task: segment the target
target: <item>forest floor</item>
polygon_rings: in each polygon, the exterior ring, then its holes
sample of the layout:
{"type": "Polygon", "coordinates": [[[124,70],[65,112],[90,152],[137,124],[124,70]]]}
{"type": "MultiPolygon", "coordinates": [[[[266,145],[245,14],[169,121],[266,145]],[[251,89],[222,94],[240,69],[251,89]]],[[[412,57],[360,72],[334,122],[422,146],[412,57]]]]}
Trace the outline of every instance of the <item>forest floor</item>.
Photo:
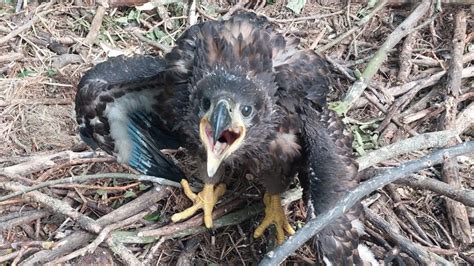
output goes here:
{"type": "MultiPolygon", "coordinates": [[[[301,49],[315,49],[330,60],[336,86],[329,97],[333,108],[344,113],[344,120],[355,136],[353,147],[362,168],[374,167],[380,169],[397,166],[429,154],[434,150],[473,140],[474,102],[474,8],[460,4],[467,1],[449,1],[438,9],[434,4],[422,10],[423,1],[404,5],[397,1],[348,1],[309,1],[299,11],[298,1],[230,1],[220,0],[198,1],[152,1],[141,7],[138,0],[77,1],[21,1],[26,7],[9,0],[0,3],[0,265],[44,263],[48,262],[87,265],[94,263],[106,265],[119,264],[255,264],[275,247],[274,232],[266,233],[262,238],[254,239],[251,234],[263,217],[260,188],[245,178],[233,187],[217,208],[216,228],[211,231],[202,229],[202,214],[178,225],[170,224],[170,216],[190,205],[180,189],[116,177],[133,171],[102,152],[93,152],[79,139],[74,112],[76,87],[82,75],[93,66],[113,56],[143,54],[162,56],[188,26],[197,22],[228,17],[239,10],[246,9],[268,16],[285,35],[299,37],[301,49]],[[75,176],[85,176],[86,181],[53,184],[26,194],[20,193],[28,187],[75,176]],[[361,94],[354,93],[360,84],[369,86],[361,94]],[[398,27],[412,18],[411,28],[398,27]],[[114,6],[127,1],[131,6],[114,6]],[[97,179],[91,179],[93,174],[104,174],[97,179]],[[20,196],[4,197],[18,191],[20,196]]],[[[367,234],[362,239],[379,261],[413,265],[430,262],[474,263],[474,153],[446,159],[442,163],[429,167],[372,193],[363,200],[363,205],[373,211],[366,219],[367,234]]],[[[287,211],[291,224],[298,229],[305,224],[307,212],[296,184],[287,194],[287,211]]],[[[317,255],[308,242],[287,258],[287,263],[315,263],[317,255]]],[[[188,176],[196,175],[192,166],[187,167],[186,151],[179,150],[168,153],[181,163],[188,176]]]]}

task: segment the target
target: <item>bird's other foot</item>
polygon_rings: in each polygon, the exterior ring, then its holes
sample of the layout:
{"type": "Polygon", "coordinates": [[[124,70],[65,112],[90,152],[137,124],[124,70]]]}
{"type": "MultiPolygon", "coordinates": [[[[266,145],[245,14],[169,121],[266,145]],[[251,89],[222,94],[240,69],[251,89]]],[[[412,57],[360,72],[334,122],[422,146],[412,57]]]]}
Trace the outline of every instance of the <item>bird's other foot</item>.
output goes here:
{"type": "Polygon", "coordinates": [[[172,222],[177,222],[188,218],[192,216],[197,210],[202,209],[204,213],[204,223],[207,228],[211,228],[213,226],[212,213],[214,207],[217,202],[222,195],[224,195],[226,188],[225,184],[219,184],[214,190],[214,184],[204,184],[203,190],[197,194],[193,193],[187,181],[183,179],[181,182],[184,192],[187,197],[193,201],[193,204],[194,205],[179,213],[174,214],[171,218],[172,222]]]}
{"type": "Polygon", "coordinates": [[[294,235],[295,231],[289,223],[287,218],[281,205],[281,198],[279,194],[271,195],[266,192],[264,196],[265,212],[265,217],[261,223],[256,229],[254,233],[254,237],[257,238],[263,235],[264,231],[272,224],[274,224],[276,228],[277,236],[277,240],[278,244],[282,244],[285,238],[285,232],[290,235],[294,235]]]}

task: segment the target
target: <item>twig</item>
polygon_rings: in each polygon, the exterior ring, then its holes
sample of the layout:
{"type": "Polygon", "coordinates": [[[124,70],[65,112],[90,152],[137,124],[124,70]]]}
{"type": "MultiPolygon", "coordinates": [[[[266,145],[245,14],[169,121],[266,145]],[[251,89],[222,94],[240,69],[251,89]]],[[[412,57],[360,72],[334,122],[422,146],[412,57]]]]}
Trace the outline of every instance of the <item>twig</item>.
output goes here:
{"type": "Polygon", "coordinates": [[[12,193],[6,196],[0,197],[0,202],[33,191],[46,187],[60,184],[73,183],[78,183],[96,179],[113,178],[119,178],[132,180],[143,181],[147,181],[163,185],[178,187],[182,187],[179,183],[163,178],[151,176],[141,175],[122,173],[108,173],[103,174],[86,175],[70,177],[62,179],[51,180],[46,182],[43,182],[39,184],[34,186],[26,187],[14,193],[12,193]]]}
{"type": "Polygon", "coordinates": [[[52,11],[51,6],[56,2],[53,0],[43,6],[38,7],[38,9],[41,7],[44,11],[38,13],[33,16],[29,21],[22,25],[9,32],[8,34],[1,38],[0,39],[0,44],[2,44],[6,42],[15,37],[24,31],[30,28],[35,23],[39,20],[40,17],[45,15],[52,11]]]}
{"type": "Polygon", "coordinates": [[[357,159],[359,166],[359,171],[363,170],[378,163],[383,161],[397,156],[403,154],[419,150],[437,147],[444,147],[451,139],[458,134],[453,130],[445,130],[447,131],[442,131],[430,133],[424,133],[395,143],[381,148],[377,150],[371,152],[357,159]]]}
{"type": "Polygon", "coordinates": [[[48,177],[54,173],[56,171],[62,168],[69,167],[75,165],[90,163],[97,163],[112,162],[116,162],[116,158],[114,157],[107,157],[105,158],[85,158],[72,160],[65,163],[56,165],[43,173],[43,174],[36,179],[36,182],[43,182],[48,179],[48,177]]]}
{"type": "Polygon", "coordinates": [[[95,251],[98,246],[109,236],[112,231],[125,226],[133,223],[143,218],[148,212],[144,211],[131,217],[127,219],[104,227],[100,233],[93,242],[88,245],[69,254],[65,256],[55,260],[49,263],[49,264],[53,265],[57,265],[66,262],[75,258],[79,256],[84,256],[87,252],[91,254],[95,251]]]}
{"type": "Polygon", "coordinates": [[[144,36],[136,29],[134,30],[132,30],[133,35],[137,37],[139,40],[144,42],[163,51],[165,53],[167,53],[171,51],[171,47],[170,47],[167,45],[161,44],[155,41],[153,41],[144,36]]]}
{"type": "Polygon", "coordinates": [[[239,0],[238,3],[231,7],[227,13],[222,16],[223,21],[224,20],[227,20],[236,12],[244,8],[245,4],[246,4],[250,1],[248,0],[239,0]]]}
{"type": "Polygon", "coordinates": [[[450,198],[453,200],[460,202],[469,207],[474,207],[474,191],[469,189],[458,188],[435,179],[420,175],[413,174],[409,177],[398,180],[396,183],[408,186],[419,189],[429,190],[439,194],[450,198]]]}
{"type": "Polygon", "coordinates": [[[126,264],[127,265],[141,265],[140,261],[121,243],[116,240],[113,236],[110,236],[106,241],[106,242],[111,250],[112,250],[114,254],[118,255],[126,264]]]}
{"type": "Polygon", "coordinates": [[[188,18],[188,26],[191,26],[197,23],[197,17],[196,12],[197,4],[197,0],[190,0],[191,3],[189,7],[188,18]]]}
{"type": "Polygon", "coordinates": [[[17,176],[25,176],[35,172],[41,171],[54,166],[57,165],[58,161],[97,157],[98,153],[92,152],[80,152],[78,153],[70,151],[64,151],[58,153],[43,155],[32,156],[26,161],[22,163],[0,169],[0,174],[11,178],[15,178],[17,176]]]}
{"type": "Polygon", "coordinates": [[[18,264],[22,258],[25,254],[27,252],[32,248],[26,247],[21,247],[19,251],[19,252],[16,257],[13,261],[11,265],[14,266],[18,265],[18,264]]]}
{"type": "Polygon", "coordinates": [[[12,105],[69,105],[73,103],[73,101],[69,99],[16,99],[7,101],[0,100],[0,107],[4,107],[12,105]]]}
{"type": "MultiPolygon", "coordinates": [[[[461,84],[462,80],[461,73],[463,68],[463,64],[462,60],[465,43],[467,24],[465,11],[461,7],[455,17],[455,24],[453,42],[452,58],[448,72],[445,105],[446,111],[443,117],[443,129],[453,129],[457,127],[456,120],[458,100],[457,98],[461,91],[461,84]]],[[[473,239],[467,211],[463,204],[446,198],[446,208],[447,216],[451,226],[451,232],[456,240],[465,245],[471,244],[473,239]]],[[[447,183],[456,187],[461,187],[461,179],[458,168],[458,161],[452,158],[446,158],[442,168],[442,180],[447,183]]],[[[452,139],[448,146],[455,144],[456,140],[452,139]]]]}
{"type": "MultiPolygon", "coordinates": [[[[236,212],[231,213],[215,220],[213,226],[214,229],[232,225],[238,224],[262,212],[263,208],[263,204],[259,203],[250,206],[236,212]]],[[[120,242],[125,243],[147,244],[163,238],[159,237],[140,236],[139,232],[116,231],[113,234],[120,242]]],[[[183,230],[175,231],[170,235],[166,236],[165,239],[180,238],[191,235],[207,231],[208,229],[202,226],[197,226],[183,230]]],[[[292,189],[282,194],[282,205],[287,205],[302,198],[302,189],[292,189]]]]}
{"type": "Polygon", "coordinates": [[[51,214],[49,211],[39,210],[35,210],[31,211],[27,211],[19,214],[21,216],[19,217],[14,217],[0,222],[0,231],[3,231],[8,230],[15,227],[16,226],[30,223],[30,222],[47,216],[51,214]]]}
{"type": "Polygon", "coordinates": [[[7,254],[0,256],[0,263],[1,263],[14,259],[19,256],[20,251],[17,251],[13,252],[9,254],[7,254]]]}
{"type": "MultiPolygon", "coordinates": [[[[418,223],[416,219],[413,216],[407,209],[404,204],[397,192],[394,185],[389,183],[386,187],[386,188],[392,198],[394,202],[395,208],[399,215],[402,216],[402,214],[411,225],[416,232],[412,235],[421,238],[421,240],[425,242],[429,245],[433,245],[433,244],[425,232],[418,223]]],[[[397,218],[399,218],[398,215],[397,218]]],[[[400,225],[402,225],[401,222],[400,225]]]]}
{"type": "MultiPolygon", "coordinates": [[[[175,223],[156,229],[145,231],[138,233],[138,236],[151,236],[156,237],[172,235],[174,233],[189,229],[195,227],[201,226],[203,224],[203,220],[202,215],[198,215],[184,222],[176,224],[175,223]]],[[[235,209],[245,201],[242,199],[236,199],[223,206],[220,206],[213,211],[212,214],[213,220],[217,219],[230,212],[235,209]]]]}
{"type": "MultiPolygon", "coordinates": [[[[331,48],[349,36],[356,32],[359,32],[362,28],[362,26],[368,22],[373,17],[385,6],[388,1],[386,0],[382,0],[384,1],[378,1],[377,6],[375,6],[373,10],[367,15],[362,18],[361,20],[357,21],[356,25],[346,32],[342,34],[336,38],[319,49],[318,50],[319,52],[323,52],[331,48]]],[[[345,11],[339,11],[342,13],[345,11]]]]}
{"type": "Polygon", "coordinates": [[[410,255],[420,263],[428,265],[431,262],[435,262],[435,265],[454,265],[436,254],[429,251],[425,249],[421,246],[414,243],[400,234],[400,233],[393,230],[393,226],[389,223],[383,220],[380,216],[375,213],[369,208],[365,207],[365,213],[368,220],[379,228],[383,230],[388,236],[396,242],[396,244],[400,246],[403,251],[410,255]]]}
{"type": "Polygon", "coordinates": [[[21,53],[8,53],[10,54],[1,55],[0,58],[0,63],[9,62],[15,61],[23,58],[25,56],[21,53]]]}
{"type": "MultiPolygon", "coordinates": [[[[146,209],[153,205],[158,201],[166,197],[171,192],[167,189],[162,187],[157,187],[143,194],[136,199],[120,207],[112,212],[105,215],[96,221],[102,226],[104,226],[125,219],[146,209]]],[[[69,253],[88,244],[93,237],[93,235],[83,231],[78,231],[73,233],[66,238],[57,243],[56,247],[52,250],[47,250],[41,251],[31,256],[22,262],[26,265],[42,264],[69,253]]]]}
{"type": "MultiPolygon", "coordinates": [[[[38,202],[47,206],[55,212],[65,215],[71,218],[77,222],[81,227],[90,232],[99,233],[101,228],[97,222],[91,218],[80,213],[74,209],[70,206],[60,200],[50,197],[44,194],[37,191],[32,191],[25,194],[24,196],[33,201],[38,202]]],[[[14,191],[23,195],[22,191],[28,190],[28,187],[18,183],[14,182],[0,182],[0,188],[7,190],[14,191]]]]}
{"type": "MultiPolygon", "coordinates": [[[[443,76],[448,72],[445,71],[440,71],[430,76],[422,79],[409,82],[399,86],[395,86],[387,89],[386,92],[390,95],[394,97],[404,94],[409,91],[413,89],[417,89],[417,91],[427,87],[432,86],[438,83],[443,76]]],[[[466,67],[461,72],[461,78],[470,78],[474,76],[474,67],[466,67]]],[[[471,54],[466,54],[469,55],[471,54]]]]}
{"type": "Polygon", "coordinates": [[[260,265],[276,265],[280,263],[291,254],[299,247],[337,218],[343,214],[364,197],[372,192],[409,174],[442,162],[444,155],[449,154],[450,157],[455,157],[467,153],[474,152],[474,141],[470,141],[450,148],[441,149],[419,159],[405,163],[396,168],[388,169],[375,177],[361,184],[336,203],[333,208],[310,221],[285,242],[274,250],[266,254],[260,265]]]}
{"type": "Polygon", "coordinates": [[[402,50],[399,57],[399,63],[400,67],[397,78],[400,83],[405,83],[411,71],[412,65],[412,55],[413,45],[416,40],[416,38],[417,32],[413,32],[406,37],[403,43],[402,50]]]}
{"type": "Polygon", "coordinates": [[[98,6],[95,15],[91,23],[90,29],[89,32],[84,40],[84,44],[92,45],[98,37],[102,23],[106,10],[105,6],[99,5],[98,6]]]}
{"type": "Polygon", "coordinates": [[[337,11],[329,14],[321,14],[309,16],[302,17],[298,17],[285,19],[278,19],[268,18],[270,22],[279,23],[283,23],[296,22],[310,20],[316,20],[320,19],[337,15],[341,14],[345,11],[342,10],[341,11],[337,11]]]}
{"type": "Polygon", "coordinates": [[[368,63],[360,79],[354,83],[346,95],[340,108],[342,113],[346,113],[362,94],[386,58],[388,53],[402,38],[406,36],[409,32],[429,9],[431,2],[430,0],[423,0],[407,18],[390,34],[385,42],[384,42],[375,55],[368,63]]]}

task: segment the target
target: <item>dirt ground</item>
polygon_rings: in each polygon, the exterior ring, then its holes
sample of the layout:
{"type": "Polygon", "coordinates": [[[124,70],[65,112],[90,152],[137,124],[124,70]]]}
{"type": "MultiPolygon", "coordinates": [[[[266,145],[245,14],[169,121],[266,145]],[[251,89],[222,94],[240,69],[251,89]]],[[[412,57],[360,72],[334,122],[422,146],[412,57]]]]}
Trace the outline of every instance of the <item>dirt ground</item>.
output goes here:
{"type": "MultiPolygon", "coordinates": [[[[35,185],[48,180],[102,173],[134,173],[128,167],[117,164],[114,159],[100,152],[93,154],[79,139],[73,110],[76,87],[82,75],[95,64],[117,55],[149,54],[161,56],[191,23],[224,17],[240,9],[253,10],[272,19],[286,35],[299,37],[301,49],[314,49],[330,59],[336,85],[329,98],[335,109],[359,77],[365,77],[369,62],[417,5],[398,4],[405,1],[389,1],[374,13],[370,1],[307,1],[299,14],[289,8],[294,1],[265,0],[261,1],[198,1],[196,10],[181,1],[151,1],[149,11],[137,4],[145,1],[110,1],[105,9],[101,4],[108,1],[27,1],[22,7],[14,1],[0,1],[0,184],[0,197],[19,189],[4,184],[35,185]],[[113,6],[128,2],[130,6],[113,6]],[[158,2],[168,4],[152,6],[158,2]]],[[[38,197],[14,197],[0,202],[0,264],[63,262],[81,265],[98,264],[130,264],[138,260],[146,264],[257,264],[275,245],[272,232],[257,240],[251,235],[264,213],[255,211],[260,201],[261,189],[244,178],[235,183],[221,205],[222,226],[212,231],[202,230],[200,226],[201,216],[192,219],[182,229],[168,225],[172,214],[190,205],[179,189],[171,188],[154,191],[150,182],[108,178],[102,178],[76,184],[61,184],[38,190],[49,198],[42,202],[38,197]],[[85,233],[78,217],[89,217],[99,222],[101,230],[108,224],[119,244],[108,233],[93,254],[85,253],[75,257],[73,252],[96,238],[85,233]],[[162,229],[160,237],[140,237],[135,232],[162,229]],[[70,210],[51,210],[51,199],[60,199],[70,210]],[[100,219],[115,210],[121,213],[112,217],[100,219]],[[86,243],[75,248],[68,240],[86,243]]],[[[410,34],[391,48],[373,76],[368,87],[344,116],[344,121],[355,135],[354,152],[363,157],[385,146],[401,143],[406,139],[433,132],[456,131],[456,136],[436,135],[428,146],[416,141],[408,152],[368,164],[380,168],[393,167],[428,154],[434,149],[471,141],[474,136],[474,31],[473,8],[458,3],[466,1],[449,1],[438,10],[434,5],[423,15],[410,34]],[[457,17],[465,17],[457,24],[457,17]]],[[[455,203],[445,190],[430,189],[425,183],[419,186],[398,183],[373,192],[362,202],[377,215],[366,220],[367,233],[362,239],[379,261],[413,265],[436,260],[417,257],[421,249],[456,264],[474,264],[473,154],[471,153],[418,172],[417,177],[447,181],[455,194],[470,197],[470,203],[460,196],[455,203]],[[389,224],[394,232],[388,232],[375,220],[379,217],[389,224]],[[406,247],[410,243],[419,247],[413,251],[406,247]]],[[[302,200],[292,193],[287,208],[291,223],[297,228],[303,227],[306,217],[306,210],[302,200]]],[[[287,259],[286,263],[315,263],[317,255],[308,243],[287,259]]],[[[180,163],[189,176],[196,174],[184,150],[167,152],[180,163]]]]}

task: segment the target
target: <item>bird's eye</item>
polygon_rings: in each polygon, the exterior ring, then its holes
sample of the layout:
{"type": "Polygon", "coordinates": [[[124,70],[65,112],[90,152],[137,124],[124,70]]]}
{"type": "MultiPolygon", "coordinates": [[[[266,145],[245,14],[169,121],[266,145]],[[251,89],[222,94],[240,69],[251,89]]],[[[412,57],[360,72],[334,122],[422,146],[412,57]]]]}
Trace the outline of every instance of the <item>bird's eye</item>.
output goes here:
{"type": "Polygon", "coordinates": [[[242,105],[241,112],[244,117],[246,117],[250,116],[250,115],[252,112],[252,107],[248,105],[244,105],[243,107],[242,105]]]}
{"type": "Polygon", "coordinates": [[[202,106],[201,106],[203,111],[205,111],[209,110],[211,104],[209,98],[204,98],[202,101],[202,106]]]}

